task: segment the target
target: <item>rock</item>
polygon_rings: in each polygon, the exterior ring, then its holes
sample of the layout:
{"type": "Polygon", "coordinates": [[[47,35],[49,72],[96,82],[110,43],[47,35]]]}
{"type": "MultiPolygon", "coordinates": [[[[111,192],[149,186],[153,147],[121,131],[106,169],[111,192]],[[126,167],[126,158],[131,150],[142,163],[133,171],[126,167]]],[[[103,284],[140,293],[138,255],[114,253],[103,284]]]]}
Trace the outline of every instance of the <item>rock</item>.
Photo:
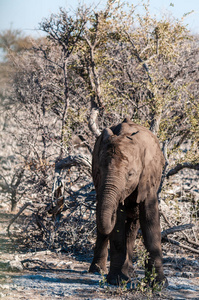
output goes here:
{"type": "Polygon", "coordinates": [[[6,296],[7,295],[1,292],[0,293],[0,298],[5,298],[6,296]]]}
{"type": "Polygon", "coordinates": [[[195,275],[191,272],[183,272],[182,275],[182,277],[187,278],[193,278],[194,276],[195,275]]]}
{"type": "Polygon", "coordinates": [[[21,262],[17,260],[12,260],[14,261],[10,261],[9,264],[9,269],[14,272],[16,272],[21,271],[19,272],[23,271],[23,266],[21,262]]]}
{"type": "Polygon", "coordinates": [[[16,272],[23,271],[23,266],[21,262],[17,259],[9,261],[8,260],[6,261],[0,261],[0,269],[2,270],[6,270],[16,272]]]}
{"type": "Polygon", "coordinates": [[[60,268],[66,269],[70,269],[73,270],[74,268],[72,262],[72,261],[65,262],[63,261],[64,262],[59,262],[56,266],[60,268]]]}

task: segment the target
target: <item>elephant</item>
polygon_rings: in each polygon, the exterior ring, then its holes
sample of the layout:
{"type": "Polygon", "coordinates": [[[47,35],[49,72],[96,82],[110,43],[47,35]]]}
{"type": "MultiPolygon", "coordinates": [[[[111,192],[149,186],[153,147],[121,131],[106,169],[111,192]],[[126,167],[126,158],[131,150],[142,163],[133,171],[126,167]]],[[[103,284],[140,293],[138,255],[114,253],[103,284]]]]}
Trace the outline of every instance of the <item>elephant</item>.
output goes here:
{"type": "Polygon", "coordinates": [[[140,125],[134,123],[127,117],[123,122],[110,128],[106,128],[97,139],[94,147],[92,159],[92,175],[96,193],[96,211],[97,237],[94,252],[94,256],[88,272],[96,273],[95,272],[107,274],[107,282],[114,285],[118,285],[123,281],[130,281],[129,271],[132,267],[133,249],[138,230],[141,229],[145,246],[149,254],[149,258],[145,265],[146,272],[151,272],[154,266],[157,276],[155,282],[166,285],[167,280],[163,272],[160,223],[157,194],[161,180],[162,172],[165,162],[163,154],[160,148],[158,140],[151,131],[140,125]],[[107,273],[108,244],[110,241],[110,269],[107,273]]]}

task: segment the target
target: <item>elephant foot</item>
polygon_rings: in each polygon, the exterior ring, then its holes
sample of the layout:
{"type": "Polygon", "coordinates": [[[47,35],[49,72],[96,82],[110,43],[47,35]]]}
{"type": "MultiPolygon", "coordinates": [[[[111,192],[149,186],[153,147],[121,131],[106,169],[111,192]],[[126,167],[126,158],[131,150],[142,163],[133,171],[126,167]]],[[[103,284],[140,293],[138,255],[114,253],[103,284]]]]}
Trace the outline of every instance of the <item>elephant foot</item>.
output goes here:
{"type": "Polygon", "coordinates": [[[161,288],[167,288],[168,286],[168,282],[167,278],[163,275],[164,276],[158,276],[153,280],[151,282],[150,278],[147,278],[148,283],[152,288],[156,288],[154,287],[157,286],[161,288]]]}
{"type": "Polygon", "coordinates": [[[109,274],[107,276],[107,282],[112,285],[116,285],[119,286],[127,283],[131,280],[130,277],[124,274],[120,271],[118,272],[109,272],[109,274]]]}
{"type": "Polygon", "coordinates": [[[107,274],[108,272],[107,268],[106,267],[102,267],[99,265],[95,263],[93,263],[90,265],[89,272],[92,273],[107,274]]]}
{"type": "Polygon", "coordinates": [[[163,288],[167,288],[168,286],[168,281],[166,277],[167,276],[161,276],[163,277],[159,278],[158,277],[154,280],[153,285],[156,284],[157,284],[161,287],[163,288]]]}

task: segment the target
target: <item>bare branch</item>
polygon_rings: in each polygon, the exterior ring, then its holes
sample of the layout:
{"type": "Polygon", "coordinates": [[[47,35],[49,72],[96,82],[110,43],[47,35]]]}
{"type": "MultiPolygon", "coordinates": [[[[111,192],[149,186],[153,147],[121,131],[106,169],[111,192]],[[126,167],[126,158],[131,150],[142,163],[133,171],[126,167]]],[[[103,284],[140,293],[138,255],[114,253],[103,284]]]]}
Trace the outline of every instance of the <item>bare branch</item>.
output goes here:
{"type": "Polygon", "coordinates": [[[89,127],[92,132],[95,136],[96,137],[98,137],[101,133],[98,127],[97,120],[98,120],[99,110],[95,108],[92,108],[91,110],[89,122],[89,127]]]}
{"type": "Polygon", "coordinates": [[[77,155],[73,156],[71,155],[60,161],[55,164],[55,172],[59,172],[63,169],[67,169],[73,167],[71,166],[76,166],[81,165],[87,168],[90,173],[91,173],[91,163],[88,158],[81,155],[77,155]]]}
{"type": "MultiPolygon", "coordinates": [[[[160,186],[158,190],[158,195],[160,194],[164,181],[166,177],[166,174],[169,162],[168,164],[167,148],[169,143],[169,140],[168,140],[164,141],[164,142],[162,146],[162,150],[165,160],[164,170],[163,168],[162,176],[160,186]]],[[[163,216],[164,218],[164,215],[163,216]]]]}
{"type": "Polygon", "coordinates": [[[165,230],[161,232],[161,238],[164,239],[167,235],[172,234],[176,232],[182,231],[187,229],[191,229],[194,225],[195,224],[185,224],[183,225],[175,226],[165,230]]]}
{"type": "Polygon", "coordinates": [[[10,236],[10,227],[21,214],[28,206],[32,206],[34,205],[30,202],[29,202],[25,204],[24,205],[20,210],[14,217],[14,219],[13,217],[9,224],[7,228],[8,235],[10,236]]]}
{"type": "Polygon", "coordinates": [[[169,177],[176,174],[183,169],[186,168],[197,170],[199,170],[199,163],[195,163],[195,164],[193,163],[185,162],[181,164],[177,164],[174,168],[170,169],[166,175],[166,178],[170,178],[169,177]]]}

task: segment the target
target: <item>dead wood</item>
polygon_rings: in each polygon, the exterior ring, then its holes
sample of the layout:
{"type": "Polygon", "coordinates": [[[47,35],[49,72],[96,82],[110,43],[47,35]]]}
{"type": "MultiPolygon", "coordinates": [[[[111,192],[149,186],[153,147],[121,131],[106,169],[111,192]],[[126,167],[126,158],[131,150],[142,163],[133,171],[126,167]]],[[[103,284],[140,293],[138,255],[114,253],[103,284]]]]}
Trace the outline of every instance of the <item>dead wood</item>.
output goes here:
{"type": "Polygon", "coordinates": [[[32,206],[33,208],[33,204],[30,202],[29,202],[25,204],[24,205],[19,211],[12,219],[9,224],[7,228],[8,235],[10,236],[10,228],[11,226],[21,214],[28,206],[32,206]]]}
{"type": "Polygon", "coordinates": [[[163,216],[164,219],[167,224],[171,227],[172,227],[172,226],[170,222],[167,217],[162,210],[163,209],[159,209],[160,216],[163,216]]]}
{"type": "Polygon", "coordinates": [[[89,123],[89,127],[92,132],[96,138],[97,137],[101,134],[101,132],[98,126],[97,121],[98,121],[99,109],[95,108],[92,108],[90,115],[89,123]]]}
{"type": "Polygon", "coordinates": [[[194,164],[194,163],[185,162],[181,164],[178,164],[173,168],[168,171],[166,175],[166,178],[170,178],[169,177],[176,174],[181,170],[185,168],[193,169],[195,170],[199,170],[199,163],[194,164]]]}
{"type": "Polygon", "coordinates": [[[63,208],[64,204],[64,181],[60,174],[63,169],[69,169],[73,166],[80,166],[85,167],[89,174],[91,174],[91,170],[92,168],[90,160],[85,156],[79,155],[75,155],[73,156],[71,155],[63,159],[55,164],[55,175],[54,182],[52,190],[52,208],[54,212],[53,214],[57,214],[58,210],[60,213],[63,208]]]}
{"type": "Polygon", "coordinates": [[[36,270],[40,269],[53,270],[55,269],[51,267],[51,265],[45,262],[38,259],[25,259],[21,261],[22,265],[27,269],[38,269],[36,270]]]}
{"type": "Polygon", "coordinates": [[[194,225],[195,224],[183,224],[185,225],[174,226],[161,232],[161,238],[164,239],[167,235],[172,234],[176,232],[182,231],[187,229],[191,229],[194,225]]]}
{"type": "MultiPolygon", "coordinates": [[[[185,230],[188,229],[192,229],[190,228],[194,227],[194,224],[182,224],[184,225],[174,226],[165,230],[161,232],[161,236],[162,242],[169,242],[180,247],[195,253],[199,254],[199,250],[196,249],[183,244],[182,243],[172,239],[168,238],[167,235],[172,234],[176,232],[180,232],[185,230]]],[[[183,232],[183,234],[186,238],[186,242],[187,242],[195,246],[199,247],[199,243],[196,242],[189,239],[189,237],[183,232]]]]}
{"type": "Polygon", "coordinates": [[[70,155],[64,159],[60,161],[55,164],[55,172],[61,173],[59,172],[63,169],[67,169],[72,167],[73,166],[81,166],[86,167],[90,174],[91,172],[91,163],[87,157],[86,156],[78,155],[70,155]]]}
{"type": "Polygon", "coordinates": [[[35,217],[36,223],[39,229],[43,232],[47,232],[48,231],[44,224],[43,223],[44,219],[43,221],[43,216],[40,215],[38,210],[37,213],[36,212],[35,217]]]}

